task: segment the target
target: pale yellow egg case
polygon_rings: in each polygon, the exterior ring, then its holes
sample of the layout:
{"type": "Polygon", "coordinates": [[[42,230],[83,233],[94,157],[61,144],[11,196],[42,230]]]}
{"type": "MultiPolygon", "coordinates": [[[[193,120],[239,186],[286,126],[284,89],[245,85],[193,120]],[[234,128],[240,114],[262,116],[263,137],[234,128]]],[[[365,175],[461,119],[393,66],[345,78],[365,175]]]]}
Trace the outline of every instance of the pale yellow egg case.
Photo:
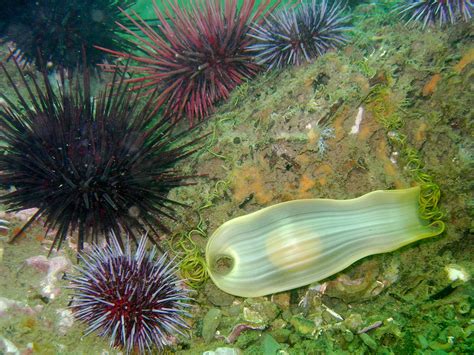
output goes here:
{"type": "Polygon", "coordinates": [[[358,198],[346,200],[318,199],[295,200],[274,205],[244,216],[233,219],[220,226],[209,239],[206,249],[206,260],[209,267],[209,273],[215,284],[225,292],[242,297],[257,297],[296,288],[321,280],[342,270],[361,258],[374,254],[389,252],[421,239],[439,235],[444,229],[444,224],[440,222],[431,223],[419,217],[419,206],[420,186],[405,189],[373,191],[358,198]]]}

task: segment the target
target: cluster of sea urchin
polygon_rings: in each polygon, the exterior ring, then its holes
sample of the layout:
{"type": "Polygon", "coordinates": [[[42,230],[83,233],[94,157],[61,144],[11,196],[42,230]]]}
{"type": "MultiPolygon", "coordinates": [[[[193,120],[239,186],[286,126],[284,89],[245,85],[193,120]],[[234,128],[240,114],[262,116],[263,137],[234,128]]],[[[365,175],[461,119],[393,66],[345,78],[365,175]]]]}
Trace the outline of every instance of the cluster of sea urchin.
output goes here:
{"type": "Polygon", "coordinates": [[[173,206],[181,203],[166,198],[169,190],[176,186],[188,184],[187,177],[178,174],[174,168],[177,162],[191,153],[198,138],[186,144],[179,144],[176,136],[171,133],[171,125],[165,120],[155,120],[153,113],[153,95],[142,105],[138,105],[137,96],[128,90],[128,85],[121,80],[103,91],[96,100],[92,99],[88,70],[84,73],[82,83],[79,77],[68,80],[63,77],[58,89],[52,87],[45,70],[42,84],[36,79],[29,83],[17,64],[24,85],[30,99],[22,95],[4,65],[0,63],[19,99],[19,105],[0,93],[6,103],[0,107],[0,126],[2,130],[4,144],[0,156],[0,188],[8,190],[13,183],[16,189],[0,196],[0,202],[6,205],[9,211],[37,208],[36,212],[16,235],[20,235],[33,222],[41,219],[47,228],[56,230],[53,246],[59,247],[69,233],[78,231],[78,250],[82,250],[84,241],[97,242],[100,235],[128,233],[135,241],[137,233],[148,233],[150,239],[156,243],[157,229],[167,231],[163,217],[174,218],[173,206]]]}
{"type": "Polygon", "coordinates": [[[49,62],[58,67],[72,69],[79,65],[86,64],[90,66],[103,62],[107,55],[102,51],[95,49],[92,45],[99,45],[114,49],[127,51],[131,49],[130,43],[117,31],[116,21],[124,21],[125,17],[118,8],[119,4],[124,10],[135,4],[137,0],[39,0],[33,1],[18,0],[12,1],[8,0],[1,10],[4,15],[0,15],[0,29],[5,39],[13,42],[21,57],[28,61],[34,61],[39,65],[39,58],[49,62]],[[88,52],[87,63],[81,63],[81,55],[83,48],[88,52]]]}
{"type": "Polygon", "coordinates": [[[110,337],[110,347],[119,347],[130,353],[137,351],[142,355],[147,350],[151,352],[154,345],[161,349],[168,344],[167,336],[176,333],[182,334],[188,327],[184,319],[188,315],[186,311],[188,296],[188,291],[181,286],[179,280],[174,274],[175,270],[172,261],[168,261],[166,255],[157,258],[155,247],[148,254],[145,250],[146,237],[142,237],[134,255],[131,251],[130,243],[125,244],[127,248],[123,249],[112,235],[109,245],[104,247],[94,246],[90,251],[80,254],[79,258],[83,261],[83,266],[76,268],[76,274],[68,277],[71,283],[70,287],[73,291],[71,309],[77,318],[88,325],[87,334],[97,331],[100,336],[110,337]]]}
{"type": "Polygon", "coordinates": [[[209,114],[217,102],[228,97],[231,91],[244,80],[255,75],[260,67],[251,60],[246,48],[252,43],[253,39],[247,35],[253,22],[261,20],[272,9],[268,7],[271,0],[263,0],[255,7],[256,0],[248,0],[239,5],[237,0],[222,1],[216,0],[191,0],[188,5],[180,5],[168,0],[166,10],[160,10],[153,0],[155,15],[161,24],[156,30],[151,27],[137,14],[133,12],[133,17],[124,13],[138,30],[134,31],[123,24],[118,25],[130,34],[143,55],[133,55],[112,49],[100,48],[118,57],[131,58],[139,64],[128,69],[142,76],[127,81],[138,84],[131,89],[138,89],[142,87],[159,88],[160,93],[155,102],[156,110],[163,108],[163,115],[174,121],[186,115],[191,126],[209,114]]]}
{"type": "Polygon", "coordinates": [[[250,45],[248,49],[256,54],[258,64],[266,65],[269,69],[282,67],[288,65],[299,65],[305,62],[309,62],[332,48],[336,48],[347,41],[345,34],[349,28],[348,24],[349,16],[344,15],[345,6],[341,2],[335,1],[330,6],[326,0],[319,1],[313,0],[296,7],[285,8],[268,17],[263,24],[255,26],[250,36],[256,39],[257,43],[250,45]]]}
{"type": "Polygon", "coordinates": [[[443,25],[449,23],[453,24],[460,19],[467,21],[471,19],[474,8],[474,3],[470,0],[409,0],[397,8],[402,15],[408,18],[407,23],[416,22],[421,23],[424,29],[428,25],[438,24],[443,25]]]}

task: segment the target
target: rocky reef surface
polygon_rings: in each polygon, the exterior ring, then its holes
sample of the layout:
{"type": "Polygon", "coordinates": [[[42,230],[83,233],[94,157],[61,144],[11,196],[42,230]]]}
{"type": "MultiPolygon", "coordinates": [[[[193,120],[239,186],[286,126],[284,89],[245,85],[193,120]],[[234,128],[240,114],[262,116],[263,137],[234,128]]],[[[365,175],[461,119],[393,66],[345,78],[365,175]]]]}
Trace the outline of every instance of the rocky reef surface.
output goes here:
{"type": "MultiPolygon", "coordinates": [[[[198,127],[198,131],[211,133],[202,151],[179,167],[187,173],[202,175],[195,185],[172,190],[171,196],[190,205],[183,213],[183,224],[170,225],[173,235],[163,236],[163,242],[182,260],[181,270],[194,290],[190,336],[170,339],[169,353],[188,354],[231,354],[406,353],[469,353],[474,347],[473,225],[474,201],[472,194],[473,158],[473,120],[472,95],[474,71],[473,23],[464,23],[442,28],[413,29],[385,18],[371,4],[357,7],[351,43],[340,51],[327,53],[311,64],[264,74],[236,89],[228,102],[222,104],[214,115],[198,127]],[[318,284],[266,297],[242,299],[223,293],[207,278],[203,258],[207,237],[223,222],[279,202],[302,198],[353,198],[377,189],[404,188],[417,183],[416,171],[428,175],[441,189],[440,205],[447,228],[443,234],[387,254],[370,256],[318,284]]],[[[68,308],[69,297],[62,276],[75,262],[74,235],[62,250],[45,259],[50,241],[39,224],[12,244],[5,243],[9,236],[0,236],[0,352],[25,354],[34,353],[119,353],[110,349],[107,340],[93,335],[82,337],[85,327],[74,320],[68,308]]],[[[29,213],[25,212],[0,216],[10,221],[10,231],[20,227],[29,213]]],[[[0,86],[3,91],[10,90],[2,77],[0,86]]]]}

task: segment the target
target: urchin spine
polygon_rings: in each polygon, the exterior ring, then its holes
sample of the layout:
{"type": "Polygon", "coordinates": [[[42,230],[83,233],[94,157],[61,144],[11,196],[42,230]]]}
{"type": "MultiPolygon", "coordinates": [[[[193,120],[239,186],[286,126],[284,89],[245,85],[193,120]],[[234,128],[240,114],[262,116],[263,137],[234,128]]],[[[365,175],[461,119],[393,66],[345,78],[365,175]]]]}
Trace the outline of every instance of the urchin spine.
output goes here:
{"type": "Polygon", "coordinates": [[[308,3],[303,3],[299,7],[285,8],[270,16],[263,24],[255,25],[249,35],[255,39],[256,43],[249,46],[248,50],[255,55],[258,64],[267,66],[267,69],[279,68],[289,65],[300,65],[305,62],[310,62],[330,49],[335,48],[347,42],[346,33],[348,29],[349,16],[343,14],[345,7],[343,3],[336,1],[330,5],[326,0],[319,2],[313,0],[308,3]]]}

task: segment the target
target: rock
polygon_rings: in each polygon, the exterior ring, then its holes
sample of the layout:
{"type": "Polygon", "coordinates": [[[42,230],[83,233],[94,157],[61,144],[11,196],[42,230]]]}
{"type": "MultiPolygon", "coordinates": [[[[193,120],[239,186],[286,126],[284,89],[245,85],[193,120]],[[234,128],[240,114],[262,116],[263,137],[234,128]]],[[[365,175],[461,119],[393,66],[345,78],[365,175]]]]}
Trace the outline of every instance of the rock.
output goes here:
{"type": "Polygon", "coordinates": [[[216,331],[219,325],[222,316],[222,312],[216,308],[212,308],[205,315],[203,320],[202,335],[206,343],[210,342],[214,339],[216,331]]]}
{"type": "Polygon", "coordinates": [[[288,309],[290,304],[290,293],[288,292],[283,292],[281,293],[280,293],[272,295],[271,300],[274,304],[275,304],[283,311],[288,309]]]}
{"type": "Polygon", "coordinates": [[[281,313],[281,317],[284,321],[289,322],[291,319],[293,315],[290,310],[286,310],[281,313]]]}
{"type": "Polygon", "coordinates": [[[259,325],[268,325],[272,321],[279,315],[280,311],[276,305],[270,301],[263,298],[249,298],[244,301],[243,308],[243,319],[247,322],[259,325]]]}
{"type": "Polygon", "coordinates": [[[224,307],[222,306],[228,306],[232,304],[235,298],[231,295],[224,292],[219,289],[211,282],[207,282],[204,289],[204,293],[209,301],[211,303],[216,306],[224,307]]]}
{"type": "Polygon", "coordinates": [[[371,350],[375,350],[377,349],[377,345],[376,341],[367,334],[365,333],[361,333],[363,334],[359,334],[360,339],[361,338],[365,345],[367,345],[371,350]]]}
{"type": "Polygon", "coordinates": [[[337,298],[347,303],[361,302],[369,300],[378,295],[398,279],[398,265],[396,261],[391,263],[385,273],[381,273],[381,267],[377,261],[367,261],[353,268],[350,275],[342,274],[334,280],[326,282],[324,294],[327,296],[337,298]]]}
{"type": "Polygon", "coordinates": [[[36,271],[44,273],[48,272],[50,266],[50,262],[51,262],[46,256],[42,255],[37,255],[39,256],[34,256],[27,259],[26,259],[25,263],[29,266],[36,270],[36,271]]]}
{"type": "Polygon", "coordinates": [[[446,274],[450,282],[454,283],[461,284],[470,280],[471,277],[469,273],[461,266],[454,264],[450,264],[445,267],[446,274]]]}
{"type": "Polygon", "coordinates": [[[38,210],[37,208],[29,208],[31,209],[26,209],[16,212],[12,213],[12,216],[21,220],[22,221],[26,221],[30,219],[38,210]]]}
{"type": "Polygon", "coordinates": [[[346,327],[353,332],[357,332],[362,326],[363,322],[362,317],[361,315],[357,313],[353,313],[348,316],[343,322],[346,327]]]}
{"type": "MultiPolygon", "coordinates": [[[[403,338],[403,334],[402,329],[400,325],[392,318],[387,318],[383,323],[383,325],[371,333],[371,335],[378,342],[376,343],[382,344],[390,347],[395,346],[396,342],[403,338]]],[[[460,338],[464,334],[462,329],[456,338],[460,338]]]]}
{"type": "Polygon", "coordinates": [[[291,331],[290,329],[286,329],[282,328],[280,329],[276,329],[271,331],[270,333],[273,338],[278,342],[280,343],[284,343],[288,342],[289,336],[291,335],[291,331]]]}
{"type": "Polygon", "coordinates": [[[241,349],[245,349],[249,347],[251,344],[255,344],[261,340],[261,334],[263,334],[259,331],[246,331],[241,333],[235,343],[236,346],[241,349]]]}
{"type": "Polygon", "coordinates": [[[12,342],[2,336],[0,336],[0,353],[2,354],[15,355],[20,355],[20,351],[18,349],[12,342]]]}
{"type": "Polygon", "coordinates": [[[322,304],[321,297],[324,293],[322,290],[325,288],[326,284],[320,285],[322,284],[312,284],[306,292],[303,298],[299,302],[299,304],[303,309],[306,313],[311,313],[315,311],[320,309],[322,304]]]}
{"type": "Polygon", "coordinates": [[[283,319],[277,318],[271,324],[271,328],[274,329],[282,329],[286,327],[287,325],[287,321],[286,323],[283,319]]]}
{"type": "Polygon", "coordinates": [[[300,344],[302,339],[300,338],[302,337],[295,333],[291,333],[288,340],[291,345],[293,345],[300,344]]]}
{"type": "Polygon", "coordinates": [[[238,318],[241,312],[242,306],[241,307],[241,302],[233,302],[235,303],[225,309],[227,313],[226,316],[233,318],[238,318]]]}
{"type": "Polygon", "coordinates": [[[350,330],[346,329],[343,332],[343,336],[345,341],[349,343],[353,341],[354,337],[354,335],[350,330]]]}
{"type": "Polygon", "coordinates": [[[324,320],[322,315],[324,311],[322,310],[318,313],[316,313],[316,312],[307,316],[308,319],[312,320],[314,324],[317,328],[323,325],[324,321],[324,320]]]}
{"type": "Polygon", "coordinates": [[[43,255],[39,255],[26,259],[25,264],[38,271],[46,274],[45,278],[40,281],[40,294],[45,297],[51,300],[57,297],[61,291],[60,287],[56,286],[63,272],[69,272],[72,268],[72,264],[70,260],[63,256],[59,256],[49,259],[43,255]]]}
{"type": "Polygon", "coordinates": [[[295,328],[296,332],[301,335],[306,336],[314,334],[316,332],[316,328],[315,323],[301,316],[294,315],[290,321],[291,325],[295,328]]]}
{"type": "Polygon", "coordinates": [[[210,350],[203,352],[203,354],[201,355],[238,355],[241,353],[239,349],[237,349],[226,347],[222,347],[218,348],[214,351],[210,350]]]}
{"type": "Polygon", "coordinates": [[[58,333],[62,335],[66,335],[68,330],[73,326],[74,322],[74,317],[72,311],[69,309],[57,309],[56,312],[59,318],[57,324],[58,333]]]}
{"type": "Polygon", "coordinates": [[[4,316],[7,312],[16,313],[14,314],[22,313],[28,315],[34,315],[42,310],[43,306],[38,305],[32,308],[25,303],[18,301],[9,299],[4,297],[0,297],[0,317],[4,316]]]}
{"type": "Polygon", "coordinates": [[[251,323],[260,324],[265,324],[265,322],[258,312],[250,308],[246,307],[244,307],[243,312],[243,316],[244,320],[251,323]]]}
{"type": "Polygon", "coordinates": [[[266,334],[263,339],[262,343],[261,348],[263,354],[277,354],[281,346],[271,335],[267,334],[266,334]]]}

